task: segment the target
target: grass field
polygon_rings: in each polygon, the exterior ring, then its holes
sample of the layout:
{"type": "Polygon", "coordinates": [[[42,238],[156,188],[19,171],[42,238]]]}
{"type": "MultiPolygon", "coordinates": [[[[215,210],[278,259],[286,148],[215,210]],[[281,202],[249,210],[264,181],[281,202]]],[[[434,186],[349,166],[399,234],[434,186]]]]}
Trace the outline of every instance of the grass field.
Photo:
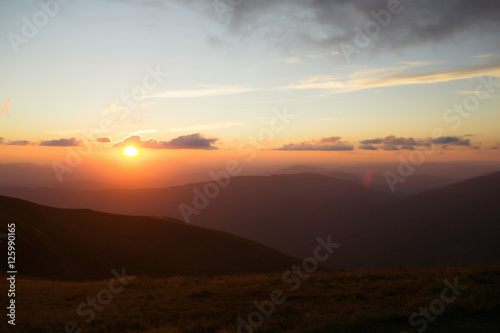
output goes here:
{"type": "MultiPolygon", "coordinates": [[[[77,307],[89,297],[95,297],[100,291],[109,289],[108,283],[112,279],[92,282],[67,282],[40,280],[18,276],[16,287],[16,326],[7,325],[5,317],[0,324],[0,332],[65,332],[66,322],[76,322],[81,332],[237,332],[237,320],[239,316],[247,320],[249,314],[257,310],[252,301],[262,302],[270,299],[270,293],[275,289],[283,290],[286,300],[281,304],[275,304],[273,313],[268,317],[262,316],[264,322],[254,331],[259,332],[419,332],[423,332],[423,324],[411,326],[408,321],[411,314],[439,299],[445,286],[444,279],[453,282],[456,277],[460,285],[468,286],[455,300],[446,305],[444,311],[427,322],[426,332],[498,332],[500,325],[500,266],[462,268],[443,268],[417,271],[409,270],[366,272],[315,272],[303,281],[296,291],[289,290],[294,284],[283,283],[281,274],[234,276],[208,278],[178,277],[163,279],[154,279],[147,277],[136,277],[119,293],[114,294],[111,302],[95,313],[95,317],[89,324],[84,322],[90,315],[80,316],[76,313],[77,307]]],[[[416,320],[425,318],[419,315],[416,320]]]]}

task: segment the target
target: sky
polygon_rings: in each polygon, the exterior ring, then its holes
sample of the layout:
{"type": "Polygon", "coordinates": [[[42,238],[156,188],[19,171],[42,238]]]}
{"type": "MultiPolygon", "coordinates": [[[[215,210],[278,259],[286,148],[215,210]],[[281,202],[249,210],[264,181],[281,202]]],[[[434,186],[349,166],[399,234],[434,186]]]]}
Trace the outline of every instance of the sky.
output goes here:
{"type": "Polygon", "coordinates": [[[500,3],[496,1],[441,1],[249,0],[70,0],[2,1],[0,8],[0,73],[0,157],[5,162],[68,162],[68,151],[77,151],[81,158],[94,159],[118,154],[122,147],[134,145],[146,156],[211,159],[239,154],[249,161],[254,151],[263,151],[270,159],[294,155],[307,160],[311,151],[326,159],[396,159],[397,154],[406,154],[431,147],[443,159],[500,160],[500,34],[500,3]]]}

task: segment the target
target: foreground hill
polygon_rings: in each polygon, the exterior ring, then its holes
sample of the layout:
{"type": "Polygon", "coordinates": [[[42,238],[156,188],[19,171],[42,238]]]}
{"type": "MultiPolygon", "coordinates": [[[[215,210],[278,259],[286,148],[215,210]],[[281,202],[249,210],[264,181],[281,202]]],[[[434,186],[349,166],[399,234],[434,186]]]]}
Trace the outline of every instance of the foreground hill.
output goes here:
{"type": "MultiPolygon", "coordinates": [[[[190,222],[203,227],[225,231],[272,247],[296,257],[309,256],[315,245],[317,236],[326,236],[331,233],[338,235],[348,232],[351,228],[351,221],[364,210],[377,205],[389,199],[386,195],[358,184],[325,176],[305,173],[301,174],[262,176],[231,177],[229,184],[210,200],[206,207],[189,216],[190,222]]],[[[69,208],[88,208],[99,211],[131,215],[157,215],[183,219],[178,205],[184,204],[194,209],[195,189],[203,192],[207,182],[159,189],[79,191],[43,188],[36,189],[18,188],[0,188],[0,194],[7,195],[54,207],[69,208]]]]}
{"type": "MultiPolygon", "coordinates": [[[[264,303],[270,299],[270,293],[276,289],[281,290],[287,300],[282,304],[275,304],[269,317],[264,316],[258,332],[316,333],[321,332],[354,333],[422,332],[431,333],[495,333],[500,325],[500,266],[465,268],[445,268],[415,271],[405,270],[378,272],[315,272],[294,291],[290,290],[293,284],[284,284],[280,274],[254,275],[206,278],[192,277],[177,277],[161,279],[137,277],[128,284],[121,293],[114,294],[112,302],[103,306],[103,310],[95,313],[95,319],[89,323],[84,322],[90,315],[78,316],[75,309],[89,297],[95,297],[100,290],[107,290],[111,276],[101,281],[89,282],[58,282],[18,277],[16,302],[18,306],[16,327],[8,325],[6,320],[0,321],[0,332],[64,332],[66,322],[75,322],[82,332],[133,333],[143,332],[149,333],[237,332],[238,316],[248,322],[248,316],[254,312],[255,321],[259,320],[257,309],[253,302],[264,303]],[[455,283],[456,278],[457,284],[468,287],[455,296],[444,281],[455,283]],[[443,290],[446,298],[452,301],[440,309],[439,301],[443,290]],[[422,314],[418,315],[419,309],[427,310],[427,319],[422,314]],[[413,325],[408,322],[414,312],[413,325]]],[[[5,277],[0,275],[0,288],[7,290],[5,277]]],[[[240,332],[252,332],[241,328],[240,332]]]]}
{"type": "MultiPolygon", "coordinates": [[[[114,215],[87,210],[75,210],[51,208],[12,198],[0,197],[0,232],[6,233],[8,223],[16,223],[16,259],[19,273],[52,279],[73,280],[101,279],[109,277],[112,269],[120,270],[125,267],[127,274],[156,276],[237,274],[270,272],[281,271],[290,267],[296,260],[264,246],[226,233],[189,225],[174,219],[164,218],[114,215]]],[[[6,253],[6,242],[2,239],[1,250],[6,253]]],[[[5,270],[4,262],[1,269],[5,270]]]]}
{"type": "Polygon", "coordinates": [[[500,172],[475,178],[435,190],[397,200],[371,211],[360,218],[357,224],[359,228],[342,242],[345,256],[332,256],[330,263],[336,267],[353,268],[394,268],[400,265],[413,268],[434,267],[445,265],[479,265],[500,263],[500,222],[500,172]]]}

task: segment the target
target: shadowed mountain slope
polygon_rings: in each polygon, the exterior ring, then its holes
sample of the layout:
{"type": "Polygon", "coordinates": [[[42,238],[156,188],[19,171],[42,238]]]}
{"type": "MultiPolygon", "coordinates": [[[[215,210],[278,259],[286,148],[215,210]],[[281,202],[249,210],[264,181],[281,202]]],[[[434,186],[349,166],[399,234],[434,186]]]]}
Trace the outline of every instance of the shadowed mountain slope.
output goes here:
{"type": "MultiPolygon", "coordinates": [[[[16,223],[16,264],[19,273],[44,278],[68,280],[81,280],[111,278],[111,269],[119,271],[125,266],[127,274],[156,276],[160,277],[180,275],[214,275],[280,272],[289,268],[296,260],[274,250],[253,242],[222,232],[189,225],[171,218],[164,218],[116,215],[86,210],[59,209],[42,206],[14,198],[0,197],[0,210],[1,232],[6,233],[8,223],[16,223]]],[[[2,239],[1,250],[6,252],[6,240],[2,239]]],[[[5,262],[1,265],[5,271],[5,262]]]]}

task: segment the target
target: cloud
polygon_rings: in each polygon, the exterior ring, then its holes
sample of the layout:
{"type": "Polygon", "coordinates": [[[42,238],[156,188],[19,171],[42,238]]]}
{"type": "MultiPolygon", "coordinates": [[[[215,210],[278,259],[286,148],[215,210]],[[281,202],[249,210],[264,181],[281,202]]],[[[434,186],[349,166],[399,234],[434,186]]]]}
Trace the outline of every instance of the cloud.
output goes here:
{"type": "Polygon", "coordinates": [[[467,134],[461,137],[455,136],[444,136],[433,139],[428,138],[426,139],[415,139],[411,137],[398,137],[391,135],[384,137],[380,137],[372,139],[368,139],[360,141],[361,145],[357,148],[364,150],[380,150],[380,149],[388,151],[405,150],[414,151],[416,146],[428,146],[431,142],[437,145],[441,145],[442,149],[451,149],[450,146],[470,147],[471,145],[470,139],[464,139],[464,137],[473,136],[473,134],[467,134]]]}
{"type": "Polygon", "coordinates": [[[8,104],[10,101],[11,103],[11,99],[7,98],[7,99],[2,105],[2,106],[1,110],[8,114],[9,113],[8,104]]]}
{"type": "Polygon", "coordinates": [[[164,9],[168,9],[172,8],[168,6],[165,1],[161,0],[108,0],[106,1],[113,2],[119,2],[142,5],[147,8],[156,8],[166,10],[164,9]]]}
{"type": "Polygon", "coordinates": [[[201,85],[206,87],[202,89],[186,90],[177,90],[167,91],[150,96],[148,97],[159,98],[166,98],[170,99],[179,98],[189,98],[210,97],[239,94],[254,91],[257,89],[244,87],[234,86],[227,86],[205,85],[201,85]]]}
{"type": "MultiPolygon", "coordinates": [[[[285,51],[292,49],[304,52],[311,49],[340,50],[339,44],[343,42],[354,45],[354,40],[358,33],[356,27],[363,29],[366,23],[375,20],[372,13],[387,11],[388,0],[354,1],[334,0],[299,1],[279,0],[253,0],[240,2],[236,7],[226,13],[226,28],[230,37],[258,38],[285,51]]],[[[500,3],[496,0],[483,0],[471,1],[465,0],[447,1],[422,0],[401,2],[401,13],[391,15],[391,19],[377,36],[376,40],[368,46],[373,51],[390,51],[422,44],[436,44],[451,40],[467,40],[473,38],[486,41],[499,41],[497,32],[500,27],[500,3]]],[[[209,0],[191,0],[188,5],[195,3],[213,18],[217,16],[209,0]]]]}
{"type": "Polygon", "coordinates": [[[341,138],[342,137],[336,136],[335,137],[321,138],[320,141],[322,143],[334,143],[338,142],[341,138]]]}
{"type": "Polygon", "coordinates": [[[354,150],[354,146],[340,140],[342,137],[329,137],[327,138],[322,138],[318,140],[311,140],[305,141],[298,143],[292,143],[283,145],[282,147],[276,148],[273,150],[296,151],[350,151],[354,150]]]}
{"type": "Polygon", "coordinates": [[[307,78],[285,86],[274,88],[274,90],[308,90],[312,89],[323,90],[328,90],[332,93],[345,93],[374,88],[408,85],[428,84],[475,78],[483,76],[489,76],[500,77],[500,61],[477,64],[464,68],[421,70],[415,71],[414,67],[420,67],[420,65],[413,63],[399,64],[398,66],[365,70],[356,72],[345,77],[324,75],[307,78]]]}
{"type": "Polygon", "coordinates": [[[379,144],[383,143],[383,139],[379,138],[375,138],[377,139],[369,139],[360,141],[361,144],[379,144]]]}
{"type": "Polygon", "coordinates": [[[8,141],[6,140],[2,137],[0,137],[0,144],[7,145],[16,146],[20,146],[33,145],[36,144],[32,142],[27,140],[22,140],[8,141]]]}
{"type": "Polygon", "coordinates": [[[298,63],[302,61],[302,58],[300,57],[289,57],[285,59],[286,63],[293,64],[298,63]]]}
{"type": "Polygon", "coordinates": [[[387,151],[395,151],[399,150],[398,148],[393,145],[384,145],[380,148],[387,151]]]}
{"type": "Polygon", "coordinates": [[[435,144],[447,144],[461,146],[470,146],[471,144],[469,139],[466,139],[464,140],[458,137],[448,136],[442,136],[444,137],[440,137],[433,140],[435,144]]]}
{"type": "Polygon", "coordinates": [[[59,146],[63,147],[76,146],[82,146],[83,144],[82,140],[78,140],[74,137],[72,137],[68,139],[63,138],[56,140],[51,140],[45,141],[47,140],[42,140],[39,144],[39,146],[59,146]]]}
{"type": "Polygon", "coordinates": [[[154,149],[197,149],[214,150],[218,148],[212,145],[219,139],[213,138],[205,138],[199,133],[190,135],[180,136],[169,141],[158,141],[154,139],[149,139],[144,141],[141,136],[137,135],[133,135],[115,143],[112,147],[122,147],[130,145],[133,145],[138,147],[154,149]]]}
{"type": "Polygon", "coordinates": [[[8,145],[23,146],[35,144],[27,140],[17,140],[15,141],[10,141],[6,144],[8,145]]]}
{"type": "Polygon", "coordinates": [[[390,135],[383,138],[380,138],[364,140],[360,141],[361,144],[381,144],[383,143],[387,145],[411,145],[409,146],[417,145],[417,142],[411,137],[407,138],[403,137],[397,137],[393,135],[390,135]]]}
{"type": "Polygon", "coordinates": [[[362,150],[379,150],[376,147],[370,144],[366,144],[368,145],[360,145],[358,148],[362,150]]]}
{"type": "Polygon", "coordinates": [[[189,132],[196,131],[201,131],[217,129],[225,128],[229,128],[238,126],[242,126],[246,125],[245,123],[241,122],[215,122],[217,123],[202,124],[198,124],[185,127],[177,128],[170,128],[166,131],[169,132],[180,132],[185,131],[189,132]]]}
{"type": "Polygon", "coordinates": [[[99,137],[101,138],[97,138],[96,141],[102,143],[109,143],[113,142],[111,140],[111,138],[107,137],[99,137]]]}

